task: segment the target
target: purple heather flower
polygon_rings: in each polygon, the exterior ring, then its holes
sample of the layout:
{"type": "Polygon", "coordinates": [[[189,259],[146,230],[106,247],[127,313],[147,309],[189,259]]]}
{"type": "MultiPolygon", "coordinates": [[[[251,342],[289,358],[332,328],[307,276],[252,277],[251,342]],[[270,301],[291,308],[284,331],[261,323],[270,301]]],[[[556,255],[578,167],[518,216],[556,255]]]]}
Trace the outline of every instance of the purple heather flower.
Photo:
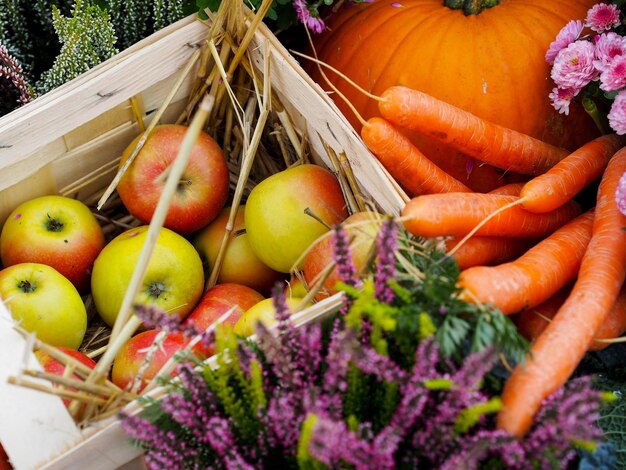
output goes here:
{"type": "Polygon", "coordinates": [[[614,27],[619,26],[620,22],[620,12],[618,7],[614,4],[598,3],[589,10],[585,21],[585,25],[594,31],[600,33],[611,29],[614,27]]]}
{"type": "Polygon", "coordinates": [[[553,64],[558,53],[563,49],[567,47],[576,40],[577,40],[583,28],[583,23],[579,20],[572,20],[564,26],[557,36],[555,40],[551,43],[547,52],[545,58],[548,63],[553,64]]]}
{"type": "Polygon", "coordinates": [[[594,65],[600,72],[604,71],[613,60],[618,56],[626,55],[626,37],[625,37],[613,32],[609,32],[595,37],[595,56],[594,65]]]}
{"type": "Polygon", "coordinates": [[[551,73],[551,77],[559,88],[576,90],[576,93],[591,81],[597,78],[598,72],[593,64],[594,58],[594,45],[588,41],[576,41],[560,51],[556,56],[551,73]]]}
{"type": "Polygon", "coordinates": [[[20,105],[26,104],[34,98],[30,88],[24,77],[22,68],[18,61],[11,55],[3,44],[0,44],[0,94],[8,93],[16,101],[13,103],[2,103],[3,106],[8,106],[12,109],[20,105]]]}
{"type": "Polygon", "coordinates": [[[388,282],[393,279],[395,272],[395,254],[397,246],[397,242],[398,226],[392,218],[388,218],[383,224],[376,240],[376,245],[378,258],[375,271],[375,294],[377,299],[384,303],[391,303],[395,296],[393,290],[388,282]]]}
{"type": "Polygon", "coordinates": [[[356,268],[353,263],[351,254],[350,241],[346,232],[343,226],[339,224],[334,227],[331,241],[333,249],[333,257],[336,264],[336,269],[341,281],[350,286],[357,286],[359,282],[356,268]]]}
{"type": "Polygon", "coordinates": [[[555,87],[549,95],[553,107],[561,114],[569,115],[569,107],[572,100],[578,93],[579,90],[568,89],[564,89],[555,87]]]}
{"type": "Polygon", "coordinates": [[[402,381],[407,374],[390,358],[375,351],[371,346],[364,346],[357,349],[353,355],[353,362],[364,373],[373,375],[379,380],[383,380],[389,383],[398,383],[402,381]]]}
{"type": "Polygon", "coordinates": [[[622,135],[626,134],[626,90],[623,90],[618,93],[613,102],[607,117],[611,127],[618,135],[622,135]]]}
{"type": "Polygon", "coordinates": [[[325,27],[325,24],[323,20],[317,16],[312,15],[309,6],[305,0],[294,0],[293,5],[296,11],[298,18],[307,28],[316,33],[320,33],[324,31],[325,27]]]}
{"type": "Polygon", "coordinates": [[[601,73],[600,78],[600,88],[605,91],[612,91],[619,90],[626,87],[626,55],[622,55],[614,58],[601,73]]]}

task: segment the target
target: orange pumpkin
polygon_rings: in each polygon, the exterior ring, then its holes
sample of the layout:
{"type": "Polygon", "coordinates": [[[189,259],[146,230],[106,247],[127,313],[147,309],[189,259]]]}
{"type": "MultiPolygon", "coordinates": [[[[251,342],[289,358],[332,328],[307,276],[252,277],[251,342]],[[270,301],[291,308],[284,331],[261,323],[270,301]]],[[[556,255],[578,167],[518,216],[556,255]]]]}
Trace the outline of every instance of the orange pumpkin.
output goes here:
{"type": "MultiPolygon", "coordinates": [[[[327,32],[314,38],[319,58],[340,71],[373,94],[379,95],[390,85],[403,85],[417,89],[489,120],[571,150],[576,148],[597,135],[594,125],[582,108],[572,104],[569,116],[559,115],[551,106],[548,95],[554,85],[550,77],[550,67],[545,60],[545,52],[560,30],[571,19],[583,19],[595,0],[504,0],[492,7],[466,16],[463,11],[449,8],[443,3],[465,3],[470,6],[481,2],[469,0],[378,0],[374,2],[347,5],[329,18],[327,32]]],[[[412,136],[415,143],[433,161],[477,191],[487,191],[506,182],[494,168],[474,164],[468,179],[468,158],[438,143],[421,136],[412,136]]],[[[377,104],[336,75],[324,71],[366,119],[378,115],[377,104]]],[[[357,130],[361,126],[346,105],[337,97],[336,103],[357,130]]],[[[313,78],[324,87],[328,88],[315,66],[308,66],[313,78]]]]}

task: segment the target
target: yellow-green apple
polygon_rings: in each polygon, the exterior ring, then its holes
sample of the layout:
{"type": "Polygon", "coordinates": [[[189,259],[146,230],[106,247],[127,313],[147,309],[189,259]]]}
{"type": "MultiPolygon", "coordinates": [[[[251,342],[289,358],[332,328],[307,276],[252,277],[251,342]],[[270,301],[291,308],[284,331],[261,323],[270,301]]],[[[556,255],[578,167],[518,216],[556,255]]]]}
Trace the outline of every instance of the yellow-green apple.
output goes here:
{"type": "MultiPolygon", "coordinates": [[[[45,372],[59,376],[64,376],[66,369],[65,365],[55,359],[47,353],[36,349],[35,354],[40,364],[45,372]]],[[[76,350],[64,347],[56,347],[61,351],[75,359],[84,365],[91,369],[95,368],[96,362],[85,354],[76,350]]],[[[69,377],[76,380],[80,380],[80,376],[73,374],[69,377]]],[[[63,401],[67,406],[71,400],[64,397],[63,401]]]]}
{"type": "MultiPolygon", "coordinates": [[[[356,269],[360,272],[364,268],[376,239],[382,220],[380,214],[373,212],[359,212],[350,216],[341,224],[345,231],[347,238],[350,242],[350,249],[352,261],[356,269]]],[[[320,281],[325,271],[334,261],[333,237],[329,236],[320,240],[311,247],[304,258],[303,267],[303,275],[309,288],[320,281]]],[[[333,268],[316,297],[319,300],[337,292],[336,284],[341,280],[337,269],[333,268]]]]}
{"type": "MultiPolygon", "coordinates": [[[[164,225],[179,233],[191,233],[205,226],[216,217],[226,202],[229,188],[229,173],[222,150],[212,137],[202,131],[192,149],[188,166],[184,172],[170,206],[164,225]]],[[[124,204],[130,213],[145,223],[150,222],[165,184],[164,174],[176,158],[187,130],[187,126],[173,125],[160,125],[155,128],[118,184],[117,190],[124,204]]],[[[139,135],[126,149],[121,157],[120,166],[122,166],[133,151],[140,137],[139,135]]]]}
{"type": "Polygon", "coordinates": [[[52,267],[37,263],[21,263],[6,268],[0,271],[0,297],[3,301],[15,320],[27,331],[35,333],[37,338],[53,346],[63,346],[74,349],[78,348],[83,340],[87,325],[87,316],[85,306],[78,292],[72,283],[52,267]]]}
{"type": "Polygon", "coordinates": [[[265,264],[280,272],[290,272],[306,249],[320,236],[329,230],[329,226],[339,223],[348,216],[341,188],[335,176],[327,170],[317,165],[306,164],[293,167],[270,176],[253,188],[246,203],[245,216],[248,237],[254,251],[265,264]],[[315,217],[306,213],[307,208],[315,217]]]}
{"type": "MultiPolygon", "coordinates": [[[[282,278],[283,274],[273,270],[261,261],[251,247],[245,228],[244,210],[245,206],[241,205],[238,209],[228,245],[226,249],[217,281],[219,283],[232,283],[244,285],[268,295],[275,282],[282,278]]],[[[230,207],[226,207],[215,220],[194,236],[193,243],[207,265],[209,273],[215,264],[226,229],[230,211],[230,207]]]]}
{"type": "Polygon", "coordinates": [[[186,319],[185,323],[195,325],[199,330],[204,331],[225,313],[234,308],[232,312],[224,322],[234,326],[238,320],[246,311],[259,302],[263,300],[263,296],[255,290],[243,285],[233,283],[217,284],[206,291],[197,306],[186,319]]]}
{"type": "MultiPolygon", "coordinates": [[[[242,337],[247,337],[255,333],[255,327],[257,323],[261,323],[268,328],[276,323],[275,314],[276,313],[272,298],[268,298],[259,302],[247,310],[239,319],[236,323],[233,329],[234,333],[242,337]]],[[[286,297],[287,307],[293,310],[299,305],[302,299],[295,297],[286,297]]]]}
{"type": "MultiPolygon", "coordinates": [[[[154,378],[169,359],[177,352],[185,348],[189,341],[179,332],[168,332],[154,350],[153,345],[159,333],[157,329],[150,329],[139,333],[131,338],[120,350],[114,360],[111,379],[114,384],[123,389],[129,386],[139,374],[140,369],[144,363],[148,354],[153,354],[152,358],[141,378],[139,392],[154,378]]],[[[195,353],[205,353],[199,345],[191,349],[195,353]]]]}
{"type": "MultiPolygon", "coordinates": [[[[135,302],[148,306],[154,305],[172,315],[177,315],[182,319],[188,315],[201,297],[204,287],[204,277],[201,259],[192,244],[180,235],[164,227],[159,234],[138,295],[135,302]]],[[[148,226],[142,226],[125,231],[108,243],[95,260],[92,277],[92,294],[97,311],[107,324],[113,325],[123,300],[127,288],[147,237],[148,226]]]]}
{"type": "Polygon", "coordinates": [[[71,281],[81,294],[89,289],[91,271],[94,260],[105,244],[103,232],[95,217],[85,204],[72,198],[51,195],[32,199],[21,204],[12,212],[4,224],[0,238],[0,253],[4,267],[26,262],[46,264],[54,268],[71,281]]]}

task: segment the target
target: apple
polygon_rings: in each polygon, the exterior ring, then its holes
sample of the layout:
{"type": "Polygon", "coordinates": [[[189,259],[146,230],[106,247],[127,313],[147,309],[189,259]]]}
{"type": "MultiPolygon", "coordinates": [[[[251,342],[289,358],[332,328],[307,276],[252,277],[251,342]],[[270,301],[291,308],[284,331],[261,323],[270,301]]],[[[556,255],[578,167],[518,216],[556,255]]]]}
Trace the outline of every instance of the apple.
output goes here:
{"type": "MultiPolygon", "coordinates": [[[[157,329],[151,329],[139,333],[131,338],[119,351],[113,362],[111,379],[114,384],[123,389],[130,386],[144,363],[146,357],[159,333],[157,329]]],[[[139,388],[139,392],[153,379],[174,354],[185,348],[189,340],[178,332],[169,332],[155,351],[149,366],[145,370],[139,388]]],[[[202,347],[198,345],[191,350],[194,352],[203,354],[202,347]]]]}
{"type": "MultiPolygon", "coordinates": [[[[268,295],[274,284],[284,275],[273,270],[262,262],[251,247],[245,228],[244,213],[245,206],[241,205],[238,209],[228,245],[225,252],[219,275],[216,283],[230,283],[241,284],[268,295]]],[[[216,261],[225,232],[230,212],[230,207],[223,209],[220,215],[205,228],[194,236],[193,243],[203,259],[207,261],[209,274],[216,261]]]]}
{"type": "Polygon", "coordinates": [[[12,470],[13,468],[5,451],[2,445],[0,443],[0,470],[12,470]]]}
{"type": "MultiPolygon", "coordinates": [[[[144,305],[154,305],[173,315],[177,315],[182,319],[189,314],[201,297],[204,287],[204,277],[201,259],[191,243],[180,235],[164,227],[160,232],[139,293],[135,301],[144,305]]],[[[126,231],[108,243],[95,260],[91,282],[93,299],[98,312],[104,321],[113,326],[148,233],[148,226],[141,226],[126,231]]]]}
{"type": "Polygon", "coordinates": [[[259,302],[263,300],[263,296],[256,291],[246,286],[232,283],[227,283],[223,284],[219,284],[207,290],[196,307],[186,319],[185,323],[194,325],[203,332],[224,314],[234,307],[235,309],[224,322],[234,326],[238,320],[246,311],[259,302]]]}
{"type": "Polygon", "coordinates": [[[248,198],[245,209],[246,229],[251,246],[259,258],[266,264],[275,270],[286,273],[290,272],[306,249],[320,236],[329,230],[329,227],[343,221],[348,215],[342,191],[337,179],[331,172],[317,165],[304,164],[273,174],[254,187],[248,198]],[[313,213],[319,220],[307,214],[306,209],[313,213]]]}
{"type": "MultiPolygon", "coordinates": [[[[255,325],[259,322],[268,328],[276,323],[275,316],[275,310],[272,298],[268,298],[259,302],[246,311],[236,323],[233,329],[234,333],[242,337],[248,337],[255,333],[255,325]]],[[[295,297],[286,297],[287,306],[292,310],[295,309],[303,299],[295,297]]]]}
{"type": "MultiPolygon", "coordinates": [[[[192,149],[188,165],[182,176],[163,225],[181,234],[194,232],[205,226],[215,218],[226,202],[229,189],[229,173],[222,150],[212,137],[202,131],[192,149]]],[[[117,190],[125,206],[132,215],[147,224],[151,220],[164,187],[166,178],[161,176],[172,164],[178,153],[188,127],[177,125],[160,125],[155,128],[118,184],[117,190]]],[[[140,138],[140,135],[124,150],[120,163],[120,168],[133,151],[140,138]]]]}
{"type": "MultiPolygon", "coordinates": [[[[36,350],[35,354],[40,364],[45,372],[56,375],[61,376],[65,374],[66,367],[60,362],[41,350],[36,350]]],[[[61,351],[77,360],[84,365],[92,369],[96,368],[96,362],[85,354],[76,350],[71,349],[64,347],[56,347],[61,351]]],[[[66,406],[70,403],[71,399],[66,398],[62,399],[66,406]]],[[[79,376],[73,373],[69,378],[80,380],[79,376]]]]}
{"type": "MultiPolygon", "coordinates": [[[[350,244],[350,250],[353,263],[358,271],[364,269],[372,248],[375,243],[382,220],[380,214],[373,212],[358,212],[348,217],[342,224],[350,244]]],[[[324,272],[334,261],[333,237],[329,236],[315,243],[306,254],[303,264],[303,274],[305,280],[310,289],[319,281],[324,272]]],[[[324,283],[322,288],[315,297],[319,300],[337,292],[336,285],[341,279],[335,267],[324,283]]]]}
{"type": "Polygon", "coordinates": [[[8,217],[0,235],[0,256],[5,267],[21,263],[39,263],[48,265],[54,268],[73,283],[80,293],[84,293],[88,290],[93,262],[105,244],[103,230],[90,210],[84,203],[71,198],[53,195],[32,199],[19,205],[8,217]]]}
{"type": "Polygon", "coordinates": [[[19,322],[22,328],[36,334],[37,338],[53,346],[64,346],[76,350],[81,344],[85,334],[87,325],[87,316],[85,306],[78,292],[72,283],[52,267],[37,263],[21,263],[6,268],[0,271],[0,297],[3,301],[15,320],[19,322]]]}

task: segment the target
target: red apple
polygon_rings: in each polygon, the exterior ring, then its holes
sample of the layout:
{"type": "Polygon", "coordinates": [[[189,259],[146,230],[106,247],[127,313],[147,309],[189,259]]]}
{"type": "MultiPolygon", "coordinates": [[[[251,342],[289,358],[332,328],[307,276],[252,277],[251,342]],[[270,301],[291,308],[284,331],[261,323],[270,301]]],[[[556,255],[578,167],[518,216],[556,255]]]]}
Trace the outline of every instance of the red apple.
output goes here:
{"type": "MultiPolygon", "coordinates": [[[[205,226],[215,218],[226,202],[229,189],[229,172],[221,148],[208,134],[201,132],[191,152],[189,163],[178,185],[178,189],[173,198],[164,225],[178,233],[191,233],[205,226]]],[[[188,127],[177,125],[162,125],[156,127],[122,178],[117,189],[124,204],[131,214],[146,223],[150,222],[165,184],[164,172],[170,167],[178,153],[188,127]]],[[[134,149],[140,137],[138,136],[126,149],[121,157],[120,166],[122,166],[134,149]]]]}
{"type": "MultiPolygon", "coordinates": [[[[218,278],[216,283],[232,283],[244,285],[268,295],[273,285],[284,276],[265,265],[258,257],[251,247],[245,228],[244,213],[245,206],[241,205],[238,209],[231,234],[228,246],[225,253],[218,278]]],[[[209,273],[215,263],[226,229],[231,207],[226,207],[216,219],[194,237],[193,244],[208,265],[209,273]]]]}
{"type": "Polygon", "coordinates": [[[220,317],[232,308],[236,308],[224,322],[234,326],[243,313],[262,300],[263,296],[256,291],[246,286],[230,283],[224,284],[219,284],[207,290],[199,303],[187,318],[184,323],[193,324],[199,329],[203,331],[211,325],[220,317]]]}
{"type": "MultiPolygon", "coordinates": [[[[138,375],[140,369],[160,330],[152,329],[141,332],[134,336],[121,348],[114,361],[112,369],[112,383],[125,390],[138,375]]],[[[139,388],[140,392],[152,380],[171,357],[186,346],[189,340],[180,333],[176,332],[169,332],[165,337],[162,343],[156,350],[152,359],[143,376],[139,388]]],[[[206,356],[203,346],[199,345],[193,348],[194,352],[206,356]]]]}
{"type": "MultiPolygon", "coordinates": [[[[352,261],[358,271],[362,270],[367,262],[370,251],[375,242],[382,219],[380,215],[374,212],[360,212],[352,215],[345,220],[342,225],[350,242],[350,248],[352,261]]],[[[306,283],[310,288],[319,281],[327,267],[334,263],[333,244],[332,236],[328,236],[315,244],[308,252],[304,259],[303,272],[306,283]]],[[[337,292],[336,285],[340,280],[337,269],[334,268],[316,297],[319,300],[337,292]]]]}
{"type": "MultiPolygon", "coordinates": [[[[60,362],[43,351],[37,350],[35,354],[44,371],[54,375],[63,376],[65,372],[65,366],[60,362]]],[[[95,368],[96,362],[83,353],[79,352],[79,351],[64,347],[57,347],[59,350],[72,357],[91,369],[95,368]]],[[[70,377],[73,379],[80,380],[80,377],[73,373],[70,377]]],[[[64,398],[63,401],[66,406],[70,403],[71,399],[64,398]]]]}
{"type": "Polygon", "coordinates": [[[287,273],[293,269],[304,252],[317,238],[329,230],[329,227],[344,220],[348,215],[342,191],[338,181],[332,173],[317,165],[304,164],[296,166],[270,176],[257,185],[251,192],[247,201],[245,210],[246,230],[253,249],[258,256],[265,264],[278,271],[287,273]],[[307,210],[315,216],[307,215],[307,210]]]}
{"type": "Polygon", "coordinates": [[[0,446],[0,470],[12,470],[13,468],[5,451],[1,444],[0,446]]]}
{"type": "Polygon", "coordinates": [[[87,206],[78,200],[60,196],[43,196],[22,203],[11,213],[3,227],[0,237],[0,253],[3,265],[7,267],[20,263],[39,263],[51,266],[72,282],[80,293],[85,293],[89,287],[91,271],[95,259],[105,244],[103,232],[95,217],[87,206]]]}

